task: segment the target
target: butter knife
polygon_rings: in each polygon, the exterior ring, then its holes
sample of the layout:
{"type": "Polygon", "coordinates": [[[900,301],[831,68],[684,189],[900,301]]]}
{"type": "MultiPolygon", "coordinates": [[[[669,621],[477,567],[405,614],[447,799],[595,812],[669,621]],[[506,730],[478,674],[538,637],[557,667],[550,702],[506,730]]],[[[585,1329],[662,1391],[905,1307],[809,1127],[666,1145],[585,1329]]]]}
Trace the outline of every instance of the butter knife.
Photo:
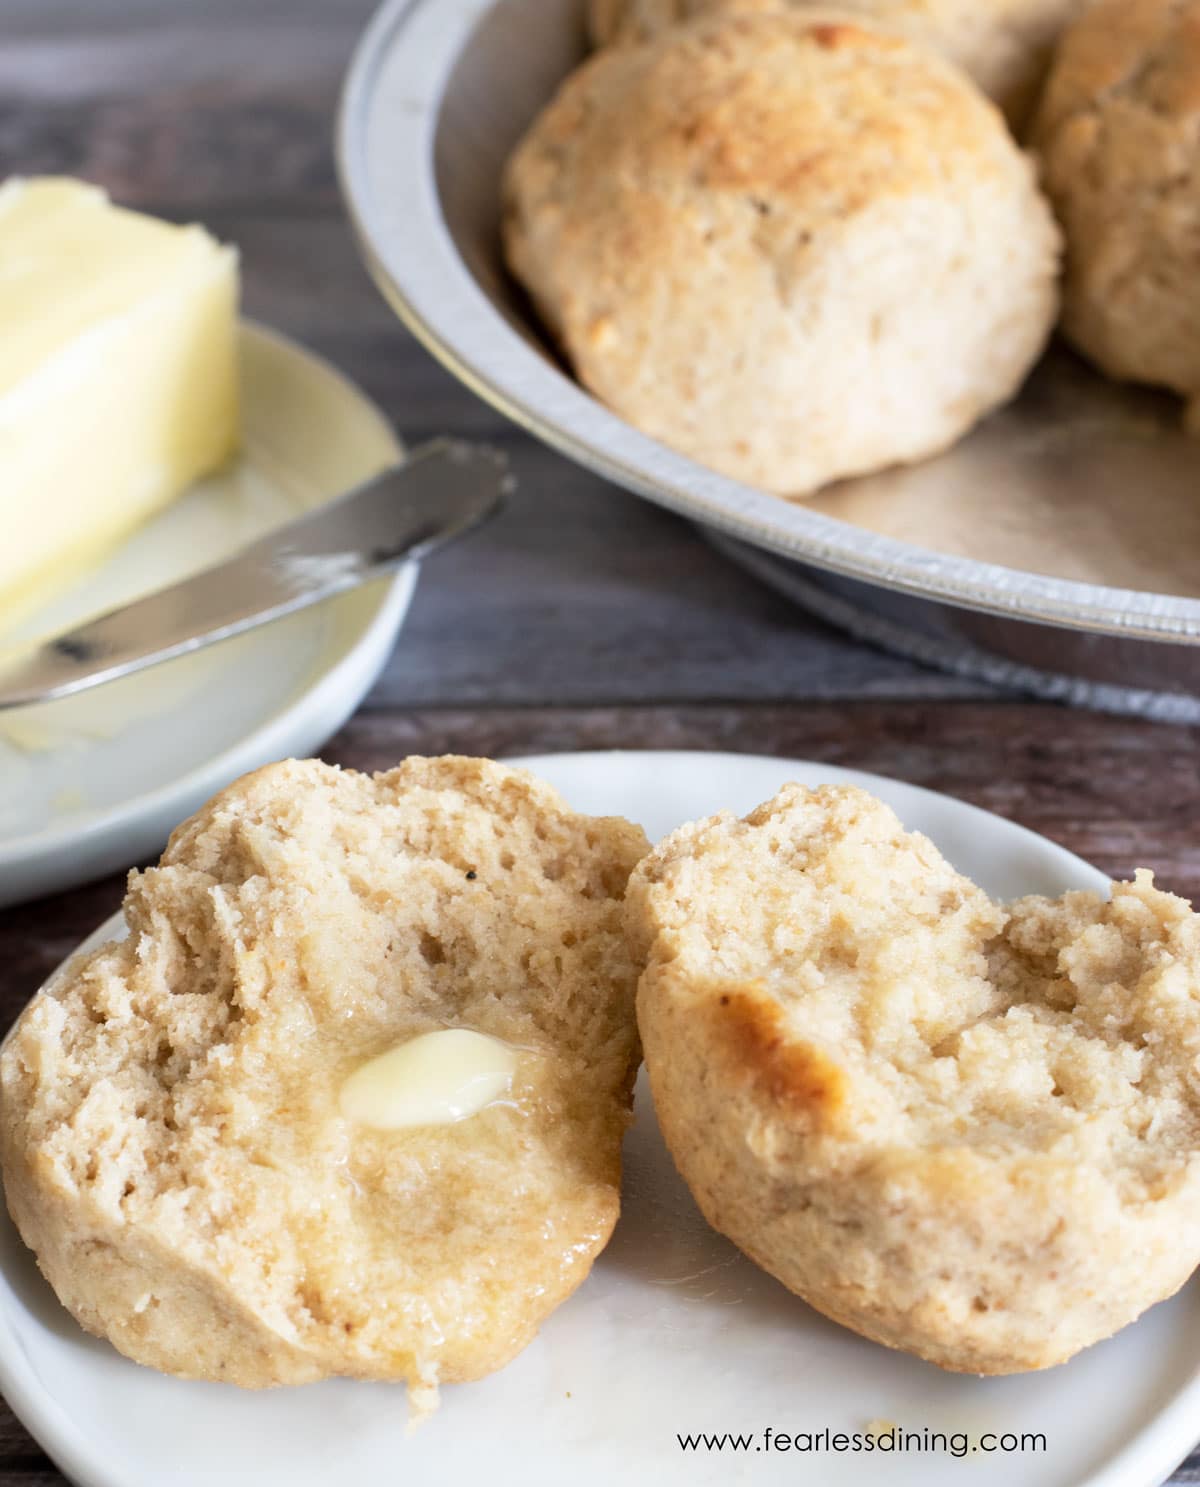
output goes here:
{"type": "Polygon", "coordinates": [[[476,526],[494,511],[512,482],[504,455],[488,447],[443,438],[418,447],[401,463],[354,490],[269,533],[225,561],[29,647],[0,650],[0,710],[68,696],[227,639],[394,571],[405,561],[417,561],[476,526]]]}

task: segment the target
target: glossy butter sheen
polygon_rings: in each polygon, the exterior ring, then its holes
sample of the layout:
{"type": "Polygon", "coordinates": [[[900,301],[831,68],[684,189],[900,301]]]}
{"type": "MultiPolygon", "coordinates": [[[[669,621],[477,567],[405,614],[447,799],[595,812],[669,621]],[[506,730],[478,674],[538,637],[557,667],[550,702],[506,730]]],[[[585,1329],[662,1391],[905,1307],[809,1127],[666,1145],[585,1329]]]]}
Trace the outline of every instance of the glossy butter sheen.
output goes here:
{"type": "Polygon", "coordinates": [[[518,1054],[506,1043],[469,1029],[442,1029],[409,1039],[357,1068],[342,1084],[339,1104],[344,1116],[375,1129],[388,1130],[453,1123],[472,1116],[510,1091],[518,1054]]]}
{"type": "Polygon", "coordinates": [[[237,443],[238,413],[236,360],[237,256],[198,227],[178,227],[113,206],[99,189],[67,178],[14,178],[0,187],[0,512],[6,536],[0,547],[0,630],[60,590],[124,536],[231,455],[237,443]]]}

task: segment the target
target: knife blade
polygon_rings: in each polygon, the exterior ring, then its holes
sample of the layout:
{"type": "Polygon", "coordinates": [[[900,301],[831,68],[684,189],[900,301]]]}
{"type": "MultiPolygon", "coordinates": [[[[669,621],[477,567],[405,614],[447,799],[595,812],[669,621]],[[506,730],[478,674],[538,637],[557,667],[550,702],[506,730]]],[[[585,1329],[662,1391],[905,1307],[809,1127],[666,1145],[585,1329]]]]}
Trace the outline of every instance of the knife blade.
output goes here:
{"type": "Polygon", "coordinates": [[[416,448],[406,459],[363,485],[270,532],[222,562],[29,647],[0,651],[0,710],[67,696],[225,640],[394,571],[405,561],[418,561],[486,519],[513,485],[504,455],[490,447],[441,438],[416,448]]]}

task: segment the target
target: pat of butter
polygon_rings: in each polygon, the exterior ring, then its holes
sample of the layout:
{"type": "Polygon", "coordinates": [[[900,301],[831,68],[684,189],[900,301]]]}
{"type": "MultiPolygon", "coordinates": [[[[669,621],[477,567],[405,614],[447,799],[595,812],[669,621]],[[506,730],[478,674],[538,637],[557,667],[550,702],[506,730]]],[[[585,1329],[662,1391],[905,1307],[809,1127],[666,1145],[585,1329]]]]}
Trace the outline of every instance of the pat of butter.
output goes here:
{"type": "Polygon", "coordinates": [[[0,527],[0,630],[65,586],[121,539],[233,453],[237,439],[237,256],[198,227],[178,227],[113,206],[97,188],[65,178],[15,178],[0,186],[0,527]]]}
{"type": "Polygon", "coordinates": [[[513,1049],[497,1039],[466,1029],[446,1029],[421,1035],[401,1044],[361,1066],[344,1081],[340,1095],[340,1109],[347,1117],[377,1129],[388,1130],[453,1123],[470,1117],[508,1093],[518,1058],[513,1049]]]}

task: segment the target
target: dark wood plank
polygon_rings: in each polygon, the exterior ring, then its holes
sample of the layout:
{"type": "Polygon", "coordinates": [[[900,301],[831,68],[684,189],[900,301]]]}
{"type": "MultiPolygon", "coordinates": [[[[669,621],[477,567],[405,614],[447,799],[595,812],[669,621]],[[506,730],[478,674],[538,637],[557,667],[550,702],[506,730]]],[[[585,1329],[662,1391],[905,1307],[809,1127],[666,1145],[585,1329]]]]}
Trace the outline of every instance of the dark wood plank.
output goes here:
{"type": "Polygon", "coordinates": [[[1113,877],[1128,876],[1136,866],[1151,866],[1164,887],[1200,900],[1200,731],[1188,728],[1076,712],[1035,704],[962,702],[951,703],[848,701],[745,707],[710,705],[623,708],[446,710],[362,712],[327,746],[326,757],[360,769],[385,769],[406,753],[455,751],[500,757],[574,749],[637,748],[708,749],[779,755],[859,768],[940,790],[1034,829],[1083,856],[1113,877]]]}
{"type": "Polygon", "coordinates": [[[332,121],[341,79],[354,43],[372,7],[368,0],[320,4],[238,6],[235,0],[182,4],[137,0],[128,6],[41,5],[9,0],[4,7],[5,45],[0,60],[0,156],[5,168],[29,173],[63,171],[101,181],[125,202],[197,212],[211,204],[238,200],[256,206],[336,206],[337,196],[331,151],[332,121]]]}
{"type": "Polygon", "coordinates": [[[851,695],[964,697],[990,695],[983,685],[935,674],[861,646],[809,618],[741,572],[684,524],[523,439],[510,447],[521,487],[492,525],[428,565],[397,650],[368,705],[389,707],[470,702],[492,705],[786,699],[851,695]]]}
{"type": "MultiPolygon", "coordinates": [[[[722,705],[364,709],[321,751],[328,760],[364,770],[387,769],[408,753],[458,752],[499,757],[583,749],[636,748],[705,749],[771,754],[861,768],[946,792],[1039,831],[1120,878],[1139,866],[1153,867],[1164,887],[1200,900],[1200,730],[1075,712],[1035,704],[848,700],[748,706],[722,705]]],[[[0,962],[7,970],[0,992],[0,1023],[6,1025],[49,970],[121,902],[122,882],[117,878],[0,913],[0,962]]]]}
{"type": "Polygon", "coordinates": [[[275,40],[285,42],[290,32],[339,21],[359,30],[376,7],[377,0],[255,0],[251,6],[244,0],[3,0],[3,17],[7,35],[70,40],[82,35],[119,36],[147,31],[170,32],[180,28],[203,29],[208,46],[220,44],[211,33],[238,25],[262,32],[266,27],[275,40]]]}

